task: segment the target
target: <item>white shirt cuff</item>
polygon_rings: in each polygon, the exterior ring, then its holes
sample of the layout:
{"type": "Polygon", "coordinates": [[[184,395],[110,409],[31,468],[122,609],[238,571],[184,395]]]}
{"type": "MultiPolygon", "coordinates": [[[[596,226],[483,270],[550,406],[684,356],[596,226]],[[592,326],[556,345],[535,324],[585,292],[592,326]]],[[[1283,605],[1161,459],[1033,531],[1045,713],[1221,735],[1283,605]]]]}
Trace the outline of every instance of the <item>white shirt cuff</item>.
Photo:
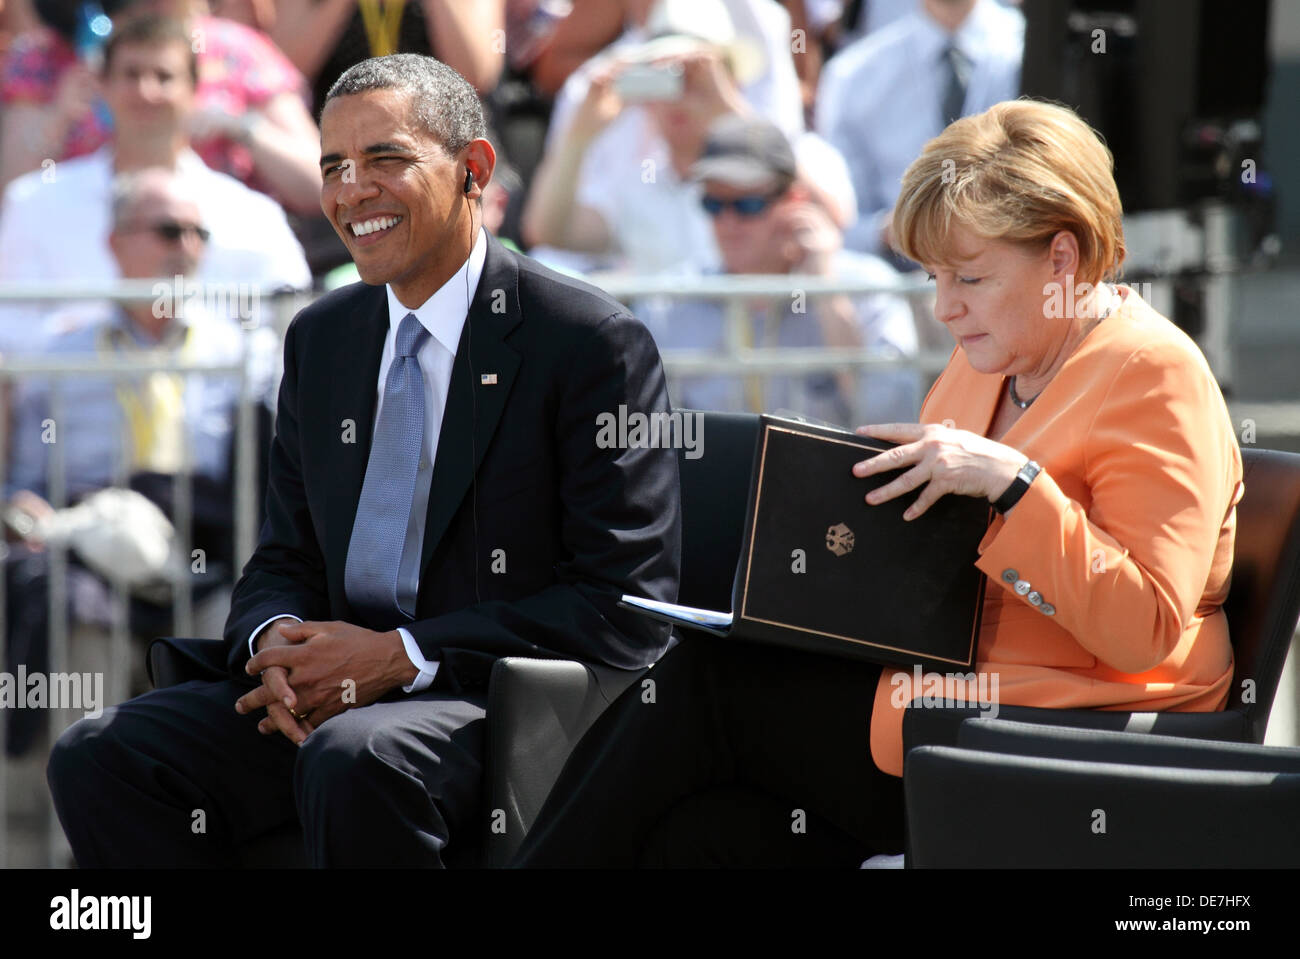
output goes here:
{"type": "Polygon", "coordinates": [[[266,626],[278,619],[285,618],[290,618],[300,623],[304,621],[292,614],[284,613],[269,618],[253,630],[249,638],[248,643],[250,654],[250,659],[257,652],[254,646],[255,641],[257,637],[266,626]]]}
{"type": "Polygon", "coordinates": [[[397,630],[402,640],[407,655],[413,665],[418,669],[419,673],[412,683],[403,687],[403,692],[410,694],[424,691],[432,684],[439,666],[438,662],[425,659],[414,639],[407,629],[399,627],[397,630]]]}

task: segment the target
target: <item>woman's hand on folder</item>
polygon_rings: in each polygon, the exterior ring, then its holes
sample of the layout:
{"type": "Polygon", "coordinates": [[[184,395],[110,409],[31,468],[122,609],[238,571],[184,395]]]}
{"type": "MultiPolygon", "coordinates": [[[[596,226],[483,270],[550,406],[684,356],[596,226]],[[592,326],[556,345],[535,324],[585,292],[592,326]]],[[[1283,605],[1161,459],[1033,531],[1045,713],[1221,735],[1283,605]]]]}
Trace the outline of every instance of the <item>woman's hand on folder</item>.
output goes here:
{"type": "Polygon", "coordinates": [[[985,497],[992,503],[1006,491],[1028,458],[1013,448],[968,431],[932,424],[876,424],[857,427],[858,434],[897,443],[895,447],[855,464],[852,469],[855,476],[863,478],[887,471],[911,467],[907,472],[866,495],[867,504],[878,505],[925,485],[916,500],[904,513],[904,519],[911,520],[920,516],[944,494],[985,497]]]}

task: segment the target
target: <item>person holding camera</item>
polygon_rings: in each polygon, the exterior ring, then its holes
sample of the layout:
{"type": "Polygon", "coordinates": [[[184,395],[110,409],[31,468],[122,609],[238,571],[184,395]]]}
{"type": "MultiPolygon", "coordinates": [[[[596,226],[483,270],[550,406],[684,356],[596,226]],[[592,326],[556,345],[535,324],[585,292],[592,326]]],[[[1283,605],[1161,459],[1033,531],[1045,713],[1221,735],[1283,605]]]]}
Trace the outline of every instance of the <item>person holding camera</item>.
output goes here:
{"type": "Polygon", "coordinates": [[[701,31],[666,36],[620,53],[593,69],[586,97],[539,164],[522,219],[523,238],[529,246],[549,246],[588,255],[596,262],[612,260],[636,272],[656,272],[686,263],[702,266],[717,262],[710,226],[686,174],[698,157],[710,124],[721,116],[751,110],[740,94],[726,46],[701,31]]]}

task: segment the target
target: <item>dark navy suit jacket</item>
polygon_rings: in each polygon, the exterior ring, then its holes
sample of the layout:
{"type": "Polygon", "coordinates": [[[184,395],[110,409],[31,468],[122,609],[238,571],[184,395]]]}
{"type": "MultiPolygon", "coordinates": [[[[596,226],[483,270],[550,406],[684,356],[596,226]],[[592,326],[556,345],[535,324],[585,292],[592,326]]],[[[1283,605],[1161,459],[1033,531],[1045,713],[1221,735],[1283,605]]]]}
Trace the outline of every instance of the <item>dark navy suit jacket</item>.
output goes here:
{"type": "Polygon", "coordinates": [[[434,464],[414,621],[369,621],[350,607],[343,587],[346,556],[369,455],[379,366],[389,319],[384,288],[358,283],[330,293],[298,313],[287,331],[267,494],[267,516],[258,545],[234,590],[225,636],[230,670],[242,678],[250,632],[270,616],[289,612],[308,620],[341,620],[377,630],[406,626],[427,658],[441,660],[434,688],[455,691],[485,688],[493,660],[503,656],[565,657],[625,668],[643,667],[658,659],[669,643],[668,627],[616,607],[624,591],[673,602],[681,563],[678,463],[673,449],[599,447],[597,417],[603,412],[668,410],[668,396],[658,351],[648,331],[620,303],[587,284],[559,275],[489,239],[486,261],[457,350],[434,464]]]}

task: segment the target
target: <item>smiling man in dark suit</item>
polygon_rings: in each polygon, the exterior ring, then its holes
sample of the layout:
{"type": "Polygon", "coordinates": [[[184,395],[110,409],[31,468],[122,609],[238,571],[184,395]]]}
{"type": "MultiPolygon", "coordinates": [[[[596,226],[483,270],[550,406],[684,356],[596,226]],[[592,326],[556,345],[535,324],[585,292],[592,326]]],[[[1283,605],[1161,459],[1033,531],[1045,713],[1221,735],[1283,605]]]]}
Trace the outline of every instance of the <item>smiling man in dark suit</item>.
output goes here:
{"type": "Polygon", "coordinates": [[[80,865],[233,864],[236,844],[298,818],[314,865],[436,865],[463,860],[478,844],[485,819],[479,801],[486,687],[492,661],[506,655],[574,658],[626,668],[648,665],[666,649],[667,629],[616,607],[623,591],[674,600],[679,566],[680,520],[676,455],[671,449],[608,449],[596,442],[601,412],[668,410],[665,380],[651,336],[616,300],[504,249],[483,231],[478,200],[496,161],[474,91],[461,77],[431,57],[399,55],[362,62],[335,82],[322,113],[322,204],[365,280],[324,297],[301,312],[288,329],[268,491],[266,526],[234,593],[225,635],[231,678],[160,689],[70,728],[53,751],[48,776],[61,820],[80,865]]]}

